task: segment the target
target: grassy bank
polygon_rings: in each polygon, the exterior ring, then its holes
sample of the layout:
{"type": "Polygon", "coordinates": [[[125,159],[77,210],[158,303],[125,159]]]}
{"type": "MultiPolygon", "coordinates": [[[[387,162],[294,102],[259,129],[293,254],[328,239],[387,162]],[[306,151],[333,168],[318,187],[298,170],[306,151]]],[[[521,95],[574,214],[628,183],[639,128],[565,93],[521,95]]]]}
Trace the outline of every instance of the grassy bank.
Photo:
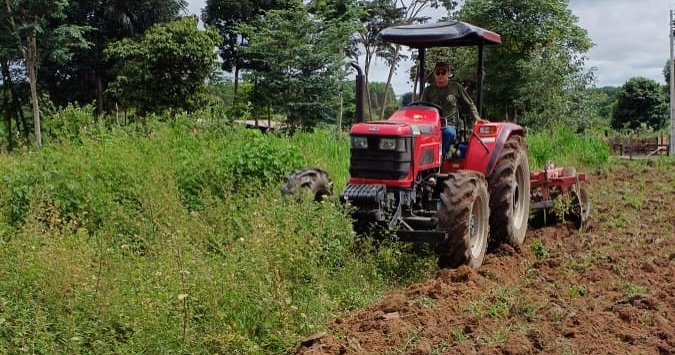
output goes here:
{"type": "Polygon", "coordinates": [[[606,142],[599,136],[581,136],[573,132],[570,128],[563,126],[559,126],[552,129],[546,129],[541,131],[528,134],[527,139],[529,156],[530,168],[534,170],[541,170],[549,161],[552,162],[557,166],[576,166],[580,168],[603,167],[609,163],[609,149],[606,142]]]}
{"type": "Polygon", "coordinates": [[[122,130],[92,129],[78,139],[48,146],[40,151],[2,158],[0,168],[0,292],[0,352],[48,354],[165,353],[283,354],[296,345],[299,338],[320,330],[324,321],[343,311],[370,303],[391,287],[425,277],[434,267],[429,257],[417,262],[399,256],[404,252],[394,246],[371,250],[354,247],[349,217],[335,200],[320,204],[282,200],[278,188],[283,177],[295,168],[310,164],[340,170],[347,160],[346,139],[329,132],[289,137],[267,136],[214,123],[191,124],[181,119],[171,123],[155,123],[122,130]]]}

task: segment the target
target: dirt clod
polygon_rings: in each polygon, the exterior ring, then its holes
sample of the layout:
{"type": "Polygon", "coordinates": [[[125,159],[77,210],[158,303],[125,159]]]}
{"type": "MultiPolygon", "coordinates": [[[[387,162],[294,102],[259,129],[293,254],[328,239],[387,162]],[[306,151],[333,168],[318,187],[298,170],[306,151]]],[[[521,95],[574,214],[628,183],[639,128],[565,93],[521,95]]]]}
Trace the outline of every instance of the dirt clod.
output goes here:
{"type": "Polygon", "coordinates": [[[320,341],[320,339],[325,337],[328,334],[324,332],[320,332],[308,337],[301,341],[301,346],[308,347],[310,347],[316,343],[320,341]]]}

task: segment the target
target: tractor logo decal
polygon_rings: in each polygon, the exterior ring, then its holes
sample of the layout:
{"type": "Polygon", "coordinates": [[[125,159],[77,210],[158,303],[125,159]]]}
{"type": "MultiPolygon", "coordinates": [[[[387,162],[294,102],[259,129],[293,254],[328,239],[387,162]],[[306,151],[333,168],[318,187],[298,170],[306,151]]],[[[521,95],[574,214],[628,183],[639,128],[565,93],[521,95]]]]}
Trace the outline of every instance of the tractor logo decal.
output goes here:
{"type": "Polygon", "coordinates": [[[379,131],[379,127],[375,126],[370,126],[369,129],[370,132],[377,132],[379,131]]]}

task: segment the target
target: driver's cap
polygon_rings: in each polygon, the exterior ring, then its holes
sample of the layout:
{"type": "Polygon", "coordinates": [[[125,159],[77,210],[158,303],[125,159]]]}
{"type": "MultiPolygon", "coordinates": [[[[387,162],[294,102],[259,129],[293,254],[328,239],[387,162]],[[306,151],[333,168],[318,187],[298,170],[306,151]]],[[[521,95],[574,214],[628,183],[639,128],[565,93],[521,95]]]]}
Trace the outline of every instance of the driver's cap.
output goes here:
{"type": "Polygon", "coordinates": [[[439,61],[435,63],[434,70],[436,69],[443,68],[450,70],[449,64],[447,62],[443,61],[439,61]]]}

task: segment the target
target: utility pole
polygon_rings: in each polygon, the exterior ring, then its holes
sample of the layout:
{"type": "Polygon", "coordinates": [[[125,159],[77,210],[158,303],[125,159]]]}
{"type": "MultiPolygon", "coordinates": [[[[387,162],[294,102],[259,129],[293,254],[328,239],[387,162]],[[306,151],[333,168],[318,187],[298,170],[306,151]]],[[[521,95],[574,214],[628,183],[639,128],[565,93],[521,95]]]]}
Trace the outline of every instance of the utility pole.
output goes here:
{"type": "Polygon", "coordinates": [[[670,62],[669,60],[670,68],[670,129],[669,152],[669,156],[675,156],[675,60],[674,56],[675,38],[675,18],[673,10],[671,8],[670,13],[670,62]]]}

